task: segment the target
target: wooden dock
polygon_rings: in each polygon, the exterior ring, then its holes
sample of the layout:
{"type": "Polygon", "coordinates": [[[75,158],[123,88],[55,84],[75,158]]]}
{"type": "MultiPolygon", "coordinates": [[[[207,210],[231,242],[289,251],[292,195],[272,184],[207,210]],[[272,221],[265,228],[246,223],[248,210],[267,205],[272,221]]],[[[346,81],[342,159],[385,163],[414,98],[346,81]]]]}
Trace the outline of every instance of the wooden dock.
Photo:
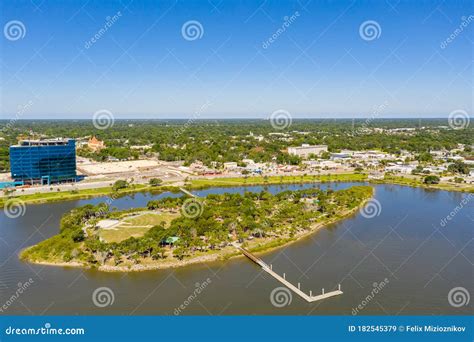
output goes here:
{"type": "Polygon", "coordinates": [[[322,289],[322,293],[313,297],[311,290],[308,295],[300,289],[300,283],[298,283],[298,286],[294,286],[293,284],[286,280],[285,274],[283,274],[283,277],[278,274],[272,270],[272,265],[268,265],[262,260],[254,255],[253,254],[236,243],[232,244],[247,257],[261,267],[266,272],[272,276],[292,291],[297,294],[308,302],[312,302],[343,294],[339,283],[338,290],[332,291],[325,293],[324,289],[322,289]]]}

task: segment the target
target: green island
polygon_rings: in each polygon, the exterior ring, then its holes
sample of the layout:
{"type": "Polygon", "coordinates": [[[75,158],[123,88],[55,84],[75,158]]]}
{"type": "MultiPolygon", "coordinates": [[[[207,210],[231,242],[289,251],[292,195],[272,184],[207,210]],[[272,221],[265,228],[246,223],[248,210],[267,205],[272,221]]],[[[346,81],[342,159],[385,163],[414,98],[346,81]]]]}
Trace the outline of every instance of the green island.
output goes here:
{"type": "Polygon", "coordinates": [[[229,258],[238,254],[231,242],[238,241],[252,251],[259,252],[282,246],[314,232],[318,229],[352,214],[366,203],[373,195],[373,188],[369,186],[354,186],[341,190],[321,190],[317,188],[282,192],[275,194],[265,191],[257,193],[231,194],[211,194],[204,198],[191,198],[186,196],[148,201],[146,208],[137,208],[120,211],[112,211],[105,202],[95,206],[90,204],[72,210],[61,218],[59,234],[23,250],[20,256],[22,260],[34,263],[63,266],[91,267],[103,271],[138,271],[174,267],[229,258]]]}

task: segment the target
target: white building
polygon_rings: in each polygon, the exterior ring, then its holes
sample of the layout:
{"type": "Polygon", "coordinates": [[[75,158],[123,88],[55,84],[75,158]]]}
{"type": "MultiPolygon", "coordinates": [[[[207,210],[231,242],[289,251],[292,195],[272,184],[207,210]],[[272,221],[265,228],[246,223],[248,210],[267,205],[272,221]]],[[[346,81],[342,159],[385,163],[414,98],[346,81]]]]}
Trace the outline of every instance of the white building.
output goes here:
{"type": "Polygon", "coordinates": [[[226,170],[232,169],[236,169],[237,167],[237,162],[227,162],[223,163],[223,165],[224,169],[228,169],[226,170]]]}
{"type": "Polygon", "coordinates": [[[322,152],[326,152],[329,150],[328,149],[327,145],[313,145],[303,144],[302,146],[298,147],[289,147],[287,152],[291,155],[295,155],[301,157],[306,158],[311,155],[318,155],[322,153],[322,152]]]}
{"type": "Polygon", "coordinates": [[[415,167],[411,165],[407,165],[406,164],[402,165],[395,165],[387,166],[384,171],[391,172],[407,174],[411,174],[415,167]]]}
{"type": "Polygon", "coordinates": [[[242,159],[242,161],[243,163],[248,165],[251,164],[255,164],[255,161],[251,159],[242,159]]]}

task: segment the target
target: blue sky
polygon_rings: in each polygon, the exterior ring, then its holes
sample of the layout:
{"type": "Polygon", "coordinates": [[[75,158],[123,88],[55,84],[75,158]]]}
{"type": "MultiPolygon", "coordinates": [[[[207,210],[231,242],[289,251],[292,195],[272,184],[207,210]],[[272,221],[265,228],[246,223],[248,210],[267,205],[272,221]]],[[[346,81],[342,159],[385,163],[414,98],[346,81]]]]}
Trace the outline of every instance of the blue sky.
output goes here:
{"type": "Polygon", "coordinates": [[[472,77],[474,14],[473,1],[307,1],[130,1],[67,1],[34,0],[30,1],[1,1],[0,16],[3,34],[1,40],[1,118],[89,118],[98,110],[107,109],[117,118],[267,118],[274,110],[285,109],[295,117],[356,117],[446,117],[454,110],[462,109],[472,115],[473,104],[472,77]],[[193,41],[184,38],[182,32],[183,24],[195,20],[201,25],[199,37],[193,41]],[[367,21],[375,22],[376,36],[361,35],[360,28],[367,21]],[[20,37],[5,32],[12,20],[21,22],[20,37]],[[115,14],[117,19],[93,44],[91,40],[115,14]],[[465,27],[456,34],[464,21],[465,27]]]}

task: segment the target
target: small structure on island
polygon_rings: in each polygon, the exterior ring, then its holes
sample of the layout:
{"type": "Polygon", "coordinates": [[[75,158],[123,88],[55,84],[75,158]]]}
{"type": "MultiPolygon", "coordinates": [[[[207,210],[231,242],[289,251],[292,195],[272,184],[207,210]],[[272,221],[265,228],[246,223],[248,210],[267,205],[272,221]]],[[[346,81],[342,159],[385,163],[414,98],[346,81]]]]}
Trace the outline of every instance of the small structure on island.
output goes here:
{"type": "Polygon", "coordinates": [[[161,240],[161,244],[164,245],[168,245],[173,246],[179,239],[179,237],[173,236],[172,236],[161,240]]]}

